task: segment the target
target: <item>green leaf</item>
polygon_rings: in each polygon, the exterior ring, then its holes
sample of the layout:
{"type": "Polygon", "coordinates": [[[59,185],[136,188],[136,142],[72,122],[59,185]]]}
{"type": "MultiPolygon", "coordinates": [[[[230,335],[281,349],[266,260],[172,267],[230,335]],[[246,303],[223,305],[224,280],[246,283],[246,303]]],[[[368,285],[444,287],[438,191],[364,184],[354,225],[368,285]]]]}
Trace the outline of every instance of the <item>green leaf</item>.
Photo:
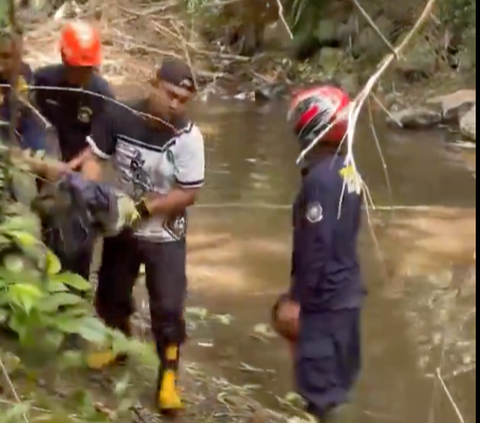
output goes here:
{"type": "Polygon", "coordinates": [[[38,218],[33,214],[27,215],[22,214],[21,216],[12,216],[5,220],[5,222],[0,225],[0,232],[7,234],[12,231],[18,231],[33,234],[37,232],[39,228],[38,218]]]}
{"type": "Polygon", "coordinates": [[[51,349],[57,350],[59,349],[62,343],[65,338],[65,336],[63,333],[55,331],[50,331],[46,333],[45,333],[43,337],[42,338],[42,344],[48,345],[51,349]]]}
{"type": "Polygon", "coordinates": [[[25,283],[17,283],[10,286],[9,293],[14,301],[24,309],[28,313],[37,301],[43,296],[43,292],[38,287],[31,284],[25,283]]]}
{"type": "Polygon", "coordinates": [[[77,318],[73,317],[68,319],[58,317],[50,319],[50,325],[66,333],[73,334],[78,333],[83,321],[83,318],[77,318]]]}
{"type": "Polygon", "coordinates": [[[70,306],[80,304],[85,301],[77,295],[66,292],[57,293],[51,294],[43,298],[41,302],[38,303],[37,308],[41,311],[48,313],[56,312],[60,307],[65,306],[70,306]]]}
{"type": "Polygon", "coordinates": [[[7,237],[3,235],[0,235],[0,248],[2,248],[11,244],[11,240],[7,237]]]}
{"type": "Polygon", "coordinates": [[[59,259],[58,258],[54,253],[49,250],[47,250],[45,261],[46,268],[45,269],[47,274],[52,276],[56,275],[60,272],[61,268],[61,264],[59,259]]]}
{"type": "Polygon", "coordinates": [[[50,278],[47,282],[47,286],[46,288],[48,292],[52,293],[63,292],[68,291],[68,289],[66,285],[65,285],[60,281],[50,278]]]}
{"type": "Polygon", "coordinates": [[[19,255],[13,254],[7,254],[3,259],[3,263],[5,267],[7,270],[16,273],[20,273],[23,269],[24,271],[24,264],[23,260],[19,255]]]}
{"type": "Polygon", "coordinates": [[[76,319],[80,317],[84,317],[88,315],[91,315],[91,311],[90,307],[87,307],[87,304],[83,304],[86,306],[79,307],[81,306],[72,307],[62,312],[56,313],[55,316],[59,319],[63,319],[67,320],[76,319]]]}
{"type": "Polygon", "coordinates": [[[4,325],[7,321],[9,316],[9,313],[4,309],[0,309],[0,325],[4,325]]]}
{"type": "Polygon", "coordinates": [[[86,291],[91,290],[91,286],[89,282],[79,275],[69,272],[63,272],[56,275],[51,279],[60,282],[66,285],[79,291],[85,292],[86,291]]]}
{"type": "Polygon", "coordinates": [[[31,234],[25,231],[21,230],[11,230],[6,234],[13,238],[18,244],[22,249],[28,250],[41,245],[41,242],[31,234]]]}
{"type": "Polygon", "coordinates": [[[9,328],[13,330],[13,331],[17,333],[21,341],[27,337],[28,333],[28,325],[27,327],[28,320],[28,316],[24,313],[13,313],[8,323],[9,328]]]}
{"type": "Polygon", "coordinates": [[[109,332],[108,328],[99,320],[95,318],[91,317],[86,317],[81,320],[81,324],[77,332],[81,337],[90,342],[99,344],[103,344],[107,341],[109,332]]]}
{"type": "Polygon", "coordinates": [[[60,367],[65,368],[80,367],[84,365],[84,357],[81,351],[65,351],[61,356],[59,361],[60,367]]]}

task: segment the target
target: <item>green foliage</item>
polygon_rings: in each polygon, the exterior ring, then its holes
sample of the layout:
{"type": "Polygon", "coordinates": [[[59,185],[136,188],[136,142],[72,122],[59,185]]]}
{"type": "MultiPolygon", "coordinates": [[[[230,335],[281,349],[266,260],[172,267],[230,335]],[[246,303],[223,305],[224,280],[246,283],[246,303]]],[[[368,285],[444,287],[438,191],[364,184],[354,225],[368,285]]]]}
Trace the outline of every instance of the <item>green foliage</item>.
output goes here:
{"type": "Polygon", "coordinates": [[[471,68],[475,68],[476,64],[476,0],[440,0],[439,7],[439,14],[441,23],[443,27],[448,28],[452,35],[458,38],[460,42],[460,49],[468,56],[471,68]]]}
{"type": "MultiPolygon", "coordinates": [[[[32,233],[39,233],[33,216],[24,216],[9,216],[0,226],[0,327],[7,328],[17,334],[23,351],[32,352],[35,357],[43,355],[45,364],[54,360],[56,372],[84,365],[83,354],[93,347],[113,347],[114,351],[129,354],[141,359],[140,363],[151,366],[156,357],[152,347],[137,341],[128,339],[122,334],[107,327],[98,319],[93,316],[93,309],[89,301],[76,294],[91,291],[91,285],[80,276],[67,272],[61,272],[58,258],[50,251],[32,233]],[[65,351],[61,354],[65,338],[70,335],[75,335],[84,340],[87,347],[84,351],[65,351]]],[[[88,392],[77,392],[71,400],[76,414],[82,418],[78,422],[114,420],[128,411],[136,401],[136,396],[129,396],[127,374],[115,385],[114,394],[120,401],[115,410],[99,410],[88,392]]],[[[21,422],[25,413],[33,412],[26,402],[10,407],[2,417],[2,422],[21,422]]],[[[16,356],[7,361],[6,354],[0,350],[0,356],[7,375],[23,365],[16,356]]],[[[72,421],[63,415],[58,421],[72,421]]],[[[47,414],[51,416],[59,411],[48,410],[47,414]]]]}
{"type": "MultiPolygon", "coordinates": [[[[77,293],[87,294],[92,286],[80,276],[67,272],[62,272],[59,260],[41,241],[40,220],[27,207],[10,201],[7,206],[3,205],[4,217],[0,222],[0,334],[3,352],[0,348],[0,378],[7,377],[21,368],[24,373],[33,375],[35,381],[37,370],[34,364],[40,364],[39,371],[47,364],[54,362],[54,375],[66,369],[81,368],[85,365],[84,355],[93,348],[112,347],[115,352],[128,354],[150,368],[157,365],[154,349],[150,345],[126,338],[123,334],[109,328],[96,318],[91,303],[77,293]],[[26,364],[16,356],[5,352],[3,339],[7,340],[5,331],[15,334],[20,348],[19,357],[32,357],[36,363],[26,364]],[[71,334],[82,340],[85,347],[82,351],[65,351],[65,341],[71,334]]],[[[136,396],[129,396],[121,383],[114,394],[121,401],[115,410],[99,411],[87,393],[73,401],[72,410],[80,419],[70,419],[71,409],[66,414],[58,404],[49,404],[46,415],[54,421],[69,422],[106,421],[105,414],[109,415],[108,419],[115,419],[127,411],[136,400],[136,396]]],[[[23,414],[38,414],[37,406],[30,408],[27,401],[4,409],[0,403],[2,422],[24,422],[23,414]]]]}

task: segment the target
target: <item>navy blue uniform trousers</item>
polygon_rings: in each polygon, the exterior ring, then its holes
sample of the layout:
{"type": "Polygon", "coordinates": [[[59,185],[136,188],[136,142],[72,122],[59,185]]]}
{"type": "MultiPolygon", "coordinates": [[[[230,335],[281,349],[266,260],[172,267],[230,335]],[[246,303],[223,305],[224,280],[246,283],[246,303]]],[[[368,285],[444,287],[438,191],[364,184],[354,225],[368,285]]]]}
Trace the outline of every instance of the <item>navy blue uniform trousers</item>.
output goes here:
{"type": "Polygon", "coordinates": [[[302,313],[300,317],[300,328],[295,361],[295,369],[297,388],[299,393],[307,403],[307,411],[311,414],[320,418],[331,409],[348,401],[349,394],[359,374],[361,362],[360,333],[360,308],[352,308],[333,311],[302,313]]]}

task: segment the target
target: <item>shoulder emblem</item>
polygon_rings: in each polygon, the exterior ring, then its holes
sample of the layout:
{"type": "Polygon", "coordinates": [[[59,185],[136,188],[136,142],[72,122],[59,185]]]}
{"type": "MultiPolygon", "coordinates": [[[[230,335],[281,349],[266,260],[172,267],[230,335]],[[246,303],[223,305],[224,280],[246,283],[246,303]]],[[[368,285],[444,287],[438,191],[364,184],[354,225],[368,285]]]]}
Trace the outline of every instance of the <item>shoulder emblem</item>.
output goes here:
{"type": "Polygon", "coordinates": [[[320,203],[318,202],[314,202],[307,205],[306,214],[306,218],[309,222],[314,223],[320,222],[323,218],[323,209],[320,203]]]}
{"type": "Polygon", "coordinates": [[[81,122],[85,123],[89,123],[93,114],[93,112],[90,108],[86,107],[82,107],[79,109],[78,116],[78,120],[81,122]]]}

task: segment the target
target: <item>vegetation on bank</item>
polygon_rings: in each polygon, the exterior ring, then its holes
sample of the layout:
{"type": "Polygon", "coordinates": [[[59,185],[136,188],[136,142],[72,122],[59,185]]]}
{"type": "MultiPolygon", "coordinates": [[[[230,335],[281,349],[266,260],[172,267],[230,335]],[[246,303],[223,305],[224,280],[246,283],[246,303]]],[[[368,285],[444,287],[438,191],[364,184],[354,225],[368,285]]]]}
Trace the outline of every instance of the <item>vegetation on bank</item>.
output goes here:
{"type": "MultiPolygon", "coordinates": [[[[382,0],[365,1],[345,0],[282,0],[283,11],[279,11],[279,0],[245,0],[227,3],[204,0],[185,0],[186,8],[194,18],[196,30],[210,42],[223,46],[231,53],[252,56],[260,62],[260,57],[267,55],[278,63],[274,70],[270,62],[266,76],[269,81],[337,79],[354,93],[371,74],[374,67],[390,50],[385,40],[392,45],[398,44],[411,29],[426,3],[415,0],[406,0],[400,3],[382,0]],[[278,18],[282,14],[285,22],[278,18]],[[288,35],[290,29],[294,39],[288,35]],[[384,40],[376,31],[382,33],[384,40]],[[366,13],[371,19],[369,23],[366,13]]],[[[440,72],[450,78],[470,77],[474,74],[476,66],[475,42],[476,30],[476,0],[437,0],[432,16],[400,60],[394,65],[394,71],[386,75],[387,79],[409,83],[419,82],[423,83],[440,72]]]]}

